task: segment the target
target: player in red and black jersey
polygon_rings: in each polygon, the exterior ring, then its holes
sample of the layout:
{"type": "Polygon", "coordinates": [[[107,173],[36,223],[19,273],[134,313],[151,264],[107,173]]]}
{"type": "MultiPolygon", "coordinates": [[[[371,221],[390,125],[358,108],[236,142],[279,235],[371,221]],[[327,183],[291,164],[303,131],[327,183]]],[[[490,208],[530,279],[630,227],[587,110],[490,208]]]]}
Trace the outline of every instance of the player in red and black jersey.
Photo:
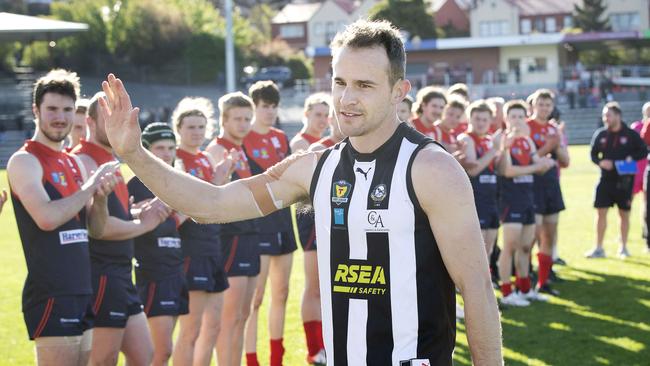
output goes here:
{"type": "MultiPolygon", "coordinates": [[[[179,229],[185,261],[185,270],[190,300],[190,314],[180,316],[180,331],[173,357],[174,363],[183,364],[209,364],[218,338],[223,300],[223,293],[228,287],[228,279],[224,268],[225,262],[220,237],[220,224],[199,224],[192,220],[187,220],[179,229]]],[[[179,139],[179,145],[176,155],[175,167],[197,178],[215,185],[221,185],[228,180],[230,159],[218,165],[209,154],[200,150],[208,134],[206,130],[211,129],[213,122],[213,108],[211,102],[204,98],[185,98],[179,102],[172,116],[172,122],[179,139]]]]}
{"type": "MultiPolygon", "coordinates": [[[[224,303],[221,318],[221,331],[217,341],[217,350],[218,364],[226,366],[240,365],[242,356],[245,324],[250,314],[252,300],[256,287],[258,275],[260,271],[259,238],[257,220],[253,219],[224,224],[221,228],[221,240],[225,262],[225,270],[228,276],[229,287],[224,293],[224,303]]],[[[252,176],[249,164],[242,145],[245,137],[249,133],[254,112],[254,105],[251,99],[240,92],[223,95],[219,100],[220,122],[221,130],[220,135],[211,142],[206,149],[215,161],[219,162],[229,155],[236,155],[234,170],[230,180],[244,179],[252,176]]]]}
{"type": "MultiPolygon", "coordinates": [[[[96,168],[94,173],[86,180],[86,170],[75,156],[62,151],[63,144],[72,127],[79,84],[76,74],[61,70],[53,70],[35,83],[33,109],[36,127],[35,136],[9,159],[7,171],[14,211],[27,265],[27,273],[22,296],[22,309],[30,340],[35,340],[36,364],[87,365],[91,346],[93,318],[91,275],[88,242],[89,237],[99,238],[103,235],[107,219],[106,210],[107,196],[117,182],[114,172],[117,164],[105,164],[96,168]]],[[[7,197],[4,191],[0,198],[0,208],[7,197]]]]}
{"type": "Polygon", "coordinates": [[[550,287],[547,281],[552,270],[553,260],[552,256],[554,243],[557,243],[557,232],[559,213],[565,208],[559,181],[559,167],[568,167],[569,163],[568,149],[563,141],[562,131],[551,117],[554,106],[554,95],[550,90],[539,89],[532,96],[532,104],[533,114],[527,122],[531,137],[536,146],[538,156],[543,157],[547,156],[556,161],[556,165],[544,174],[535,177],[536,239],[539,243],[538,260],[538,281],[537,285],[542,291],[557,295],[558,293],[550,287]]]}
{"type": "Polygon", "coordinates": [[[416,116],[412,121],[412,125],[416,130],[425,135],[434,139],[439,139],[438,132],[434,125],[435,122],[442,118],[444,108],[447,103],[447,99],[444,90],[433,87],[426,87],[417,92],[416,96],[415,109],[416,116]]]}
{"type": "Polygon", "coordinates": [[[552,159],[536,155],[536,147],[527,132],[526,123],[527,107],[524,101],[512,100],[503,107],[506,117],[507,129],[502,146],[502,156],[499,162],[499,171],[503,177],[499,200],[503,228],[504,246],[499,257],[499,273],[501,281],[502,303],[506,305],[521,306],[529,306],[529,300],[546,300],[532,288],[529,277],[530,255],[535,227],[535,209],[533,179],[533,174],[542,174],[555,165],[552,159]],[[512,262],[514,257],[516,278],[516,285],[519,293],[513,292],[510,278],[512,273],[512,262]]]}
{"type": "Polygon", "coordinates": [[[71,152],[73,148],[79,144],[81,140],[87,138],[88,128],[86,120],[86,115],[88,107],[90,101],[87,99],[78,99],[75,104],[76,106],[75,116],[73,121],[73,125],[67,140],[68,140],[67,147],[64,149],[68,152],[71,152]]]}
{"type": "MultiPolygon", "coordinates": [[[[90,249],[92,280],[94,295],[93,307],[96,313],[91,363],[116,363],[121,350],[130,364],[150,364],[153,354],[153,347],[147,325],[146,317],[142,310],[142,304],[132,280],[132,262],[134,255],[133,239],[152,230],[165,220],[170,213],[170,209],[160,201],[142,210],[137,220],[132,218],[130,211],[129,194],[125,183],[122,179],[108,198],[108,210],[109,215],[103,239],[90,239],[90,249]]],[[[80,158],[88,171],[94,171],[99,165],[109,162],[117,162],[105,132],[105,119],[99,112],[99,99],[106,97],[101,91],[91,99],[88,110],[87,121],[89,129],[88,140],[82,140],[72,152],[80,158]]]]}
{"type": "MultiPolygon", "coordinates": [[[[300,242],[303,249],[304,259],[305,286],[303,291],[301,311],[308,352],[307,359],[308,363],[324,363],[326,359],[324,353],[324,347],[322,335],[322,328],[318,274],[318,266],[316,252],[317,248],[314,215],[312,210],[301,205],[297,205],[296,221],[300,242]]],[[[305,102],[305,121],[307,126],[327,126],[330,107],[329,96],[320,94],[316,94],[309,97],[305,102]]],[[[305,151],[319,142],[317,140],[304,138],[298,135],[291,141],[291,150],[295,153],[305,151]]]]}
{"type": "Polygon", "coordinates": [[[480,100],[473,103],[468,107],[469,115],[469,126],[467,131],[459,136],[459,140],[465,144],[466,168],[473,188],[476,206],[488,257],[491,256],[499,225],[499,217],[497,205],[497,177],[495,168],[499,157],[502,134],[490,135],[489,130],[493,116],[493,111],[490,105],[484,100],[480,100]]]}
{"type": "Polygon", "coordinates": [[[329,134],[314,144],[310,146],[309,151],[317,151],[329,148],[335,145],[341,141],[345,138],[339,127],[338,122],[333,114],[333,109],[330,109],[328,116],[329,134]]]}
{"type": "MultiPolygon", "coordinates": [[[[167,363],[172,353],[172,336],[177,317],[188,312],[189,295],[183,270],[183,258],[178,227],[188,217],[174,212],[153,230],[134,239],[134,255],[137,262],[135,270],[137,291],[144,306],[144,311],[147,317],[154,347],[152,365],[162,365],[167,363]]],[[[154,155],[169,165],[173,165],[176,149],[175,135],[171,127],[164,123],[151,123],[142,131],[142,145],[154,155]]],[[[135,176],[126,184],[136,206],[140,210],[157,200],[153,193],[135,176]]],[[[132,209],[133,215],[138,215],[138,209],[132,209]]]]}
{"type": "MultiPolygon", "coordinates": [[[[261,259],[260,274],[253,303],[253,311],[247,325],[245,343],[248,366],[254,366],[258,364],[256,349],[258,311],[263,299],[267,278],[271,277],[271,299],[269,320],[270,326],[270,366],[281,365],[284,351],[283,342],[284,324],[293,254],[297,248],[293,231],[290,209],[285,208],[262,218],[258,221],[260,232],[260,249],[261,259]]],[[[244,147],[253,175],[260,174],[291,154],[288,138],[283,131],[272,127],[276,120],[280,96],[277,86],[272,81],[256,82],[248,91],[255,104],[255,114],[251,130],[244,140],[244,147]]]]}
{"type": "Polygon", "coordinates": [[[319,141],[328,126],[329,102],[329,95],[322,93],[311,94],[305,101],[304,108],[304,115],[303,119],[304,125],[303,129],[291,140],[290,147],[293,152],[301,150],[307,150],[309,146],[319,141]]]}
{"type": "Polygon", "coordinates": [[[458,99],[450,99],[444,108],[442,118],[434,123],[434,127],[436,131],[434,139],[439,142],[452,154],[459,150],[462,150],[458,144],[454,131],[459,125],[460,121],[464,114],[467,106],[464,102],[458,99]]]}

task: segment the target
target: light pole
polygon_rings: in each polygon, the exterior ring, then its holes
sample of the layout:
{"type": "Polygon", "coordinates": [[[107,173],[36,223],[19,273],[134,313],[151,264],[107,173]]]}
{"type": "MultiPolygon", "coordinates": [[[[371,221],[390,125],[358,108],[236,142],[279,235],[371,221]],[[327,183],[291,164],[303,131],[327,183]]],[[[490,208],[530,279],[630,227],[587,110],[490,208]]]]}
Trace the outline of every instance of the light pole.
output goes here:
{"type": "Polygon", "coordinates": [[[232,8],[232,0],[225,0],[226,26],[226,48],[225,52],[226,60],[226,91],[230,93],[235,91],[235,59],[234,40],[233,31],[232,8]]]}

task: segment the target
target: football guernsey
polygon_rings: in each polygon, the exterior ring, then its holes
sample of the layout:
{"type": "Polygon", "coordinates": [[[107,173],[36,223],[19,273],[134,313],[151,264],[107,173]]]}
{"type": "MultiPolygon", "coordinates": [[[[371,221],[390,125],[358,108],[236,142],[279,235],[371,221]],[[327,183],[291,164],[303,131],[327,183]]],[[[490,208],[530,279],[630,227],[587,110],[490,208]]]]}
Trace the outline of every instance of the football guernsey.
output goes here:
{"type": "MultiPolygon", "coordinates": [[[[12,193],[13,207],[27,265],[28,274],[24,284],[22,303],[23,311],[54,296],[69,295],[92,295],[88,240],[85,208],[81,209],[78,214],[51,232],[40,229],[23,205],[20,198],[12,193]]],[[[28,140],[21,150],[25,151],[37,158],[43,170],[42,183],[50,199],[57,200],[70,196],[79,190],[83,182],[80,170],[74,158],[67,153],[54,150],[39,142],[28,140]]]]}
{"type": "Polygon", "coordinates": [[[320,158],[313,176],[310,191],[315,213],[318,248],[318,260],[323,320],[323,331],[328,365],[400,365],[400,361],[415,360],[427,361],[432,365],[451,365],[455,339],[455,298],[454,285],[446,269],[427,217],[419,203],[413,188],[411,169],[416,154],[427,145],[434,142],[402,122],[398,127],[392,137],[373,153],[358,153],[347,139],[324,152],[320,158]]]}
{"type": "MultiPolygon", "coordinates": [[[[101,240],[90,238],[90,253],[95,271],[101,266],[111,266],[115,264],[127,265],[130,269],[133,256],[133,239],[121,240],[101,240]]],[[[108,197],[107,206],[108,204],[109,215],[126,221],[133,220],[130,213],[128,188],[123,180],[120,180],[108,197]]],[[[73,154],[85,154],[95,161],[98,166],[108,162],[117,161],[111,153],[98,145],[89,141],[81,140],[79,145],[73,149],[73,154]]],[[[121,177],[119,169],[116,174],[121,177]]]]}
{"type": "MultiPolygon", "coordinates": [[[[487,167],[476,176],[469,178],[472,185],[477,211],[482,229],[491,229],[498,228],[497,190],[497,176],[495,172],[493,159],[487,167]]],[[[466,134],[473,140],[477,160],[483,157],[487,152],[493,148],[492,136],[488,135],[480,137],[473,133],[466,134]]]]}
{"type": "Polygon", "coordinates": [[[417,118],[412,121],[414,126],[416,130],[428,137],[433,138],[431,139],[438,140],[439,138],[439,129],[435,126],[433,125],[429,126],[424,124],[420,118],[417,118]]]}

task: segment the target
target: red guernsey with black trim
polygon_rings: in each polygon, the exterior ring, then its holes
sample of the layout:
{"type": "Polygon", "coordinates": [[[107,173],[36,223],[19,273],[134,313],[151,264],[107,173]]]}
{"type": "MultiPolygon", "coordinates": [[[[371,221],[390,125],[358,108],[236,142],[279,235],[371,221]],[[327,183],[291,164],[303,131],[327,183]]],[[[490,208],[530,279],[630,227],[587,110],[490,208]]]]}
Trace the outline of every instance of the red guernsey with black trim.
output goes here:
{"type": "MultiPolygon", "coordinates": [[[[28,272],[23,291],[23,311],[52,297],[66,295],[92,295],[88,242],[88,236],[86,228],[86,213],[84,207],[76,215],[62,225],[51,231],[44,231],[39,227],[23,205],[20,198],[12,191],[13,207],[27,265],[28,272]]],[[[55,201],[72,195],[79,190],[83,182],[80,168],[73,157],[67,153],[54,150],[41,143],[31,140],[26,142],[22,149],[37,158],[42,168],[42,184],[50,200],[55,201]]]]}

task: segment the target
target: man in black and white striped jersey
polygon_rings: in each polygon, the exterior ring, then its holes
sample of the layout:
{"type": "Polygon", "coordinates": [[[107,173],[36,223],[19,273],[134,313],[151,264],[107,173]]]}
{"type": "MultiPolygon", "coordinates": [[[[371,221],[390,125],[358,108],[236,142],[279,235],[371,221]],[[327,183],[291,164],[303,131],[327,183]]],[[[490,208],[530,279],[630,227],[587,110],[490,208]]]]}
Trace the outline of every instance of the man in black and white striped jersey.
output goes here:
{"type": "Polygon", "coordinates": [[[467,333],[473,363],[477,365],[502,365],[500,323],[470,184],[462,168],[444,149],[398,120],[395,109],[410,89],[410,84],[405,78],[405,50],[398,31],[388,23],[359,20],[348,27],[333,40],[333,77],[332,92],[336,116],[343,134],[351,137],[328,150],[294,155],[258,176],[215,188],[178,173],[158,162],[141,147],[137,116],[122,82],[111,74],[102,86],[110,97],[101,110],[106,114],[109,138],[117,153],[155,194],[176,209],[202,222],[225,222],[259,217],[311,196],[315,209],[324,336],[328,365],[451,365],[455,341],[454,284],[459,288],[464,300],[467,333]]]}

